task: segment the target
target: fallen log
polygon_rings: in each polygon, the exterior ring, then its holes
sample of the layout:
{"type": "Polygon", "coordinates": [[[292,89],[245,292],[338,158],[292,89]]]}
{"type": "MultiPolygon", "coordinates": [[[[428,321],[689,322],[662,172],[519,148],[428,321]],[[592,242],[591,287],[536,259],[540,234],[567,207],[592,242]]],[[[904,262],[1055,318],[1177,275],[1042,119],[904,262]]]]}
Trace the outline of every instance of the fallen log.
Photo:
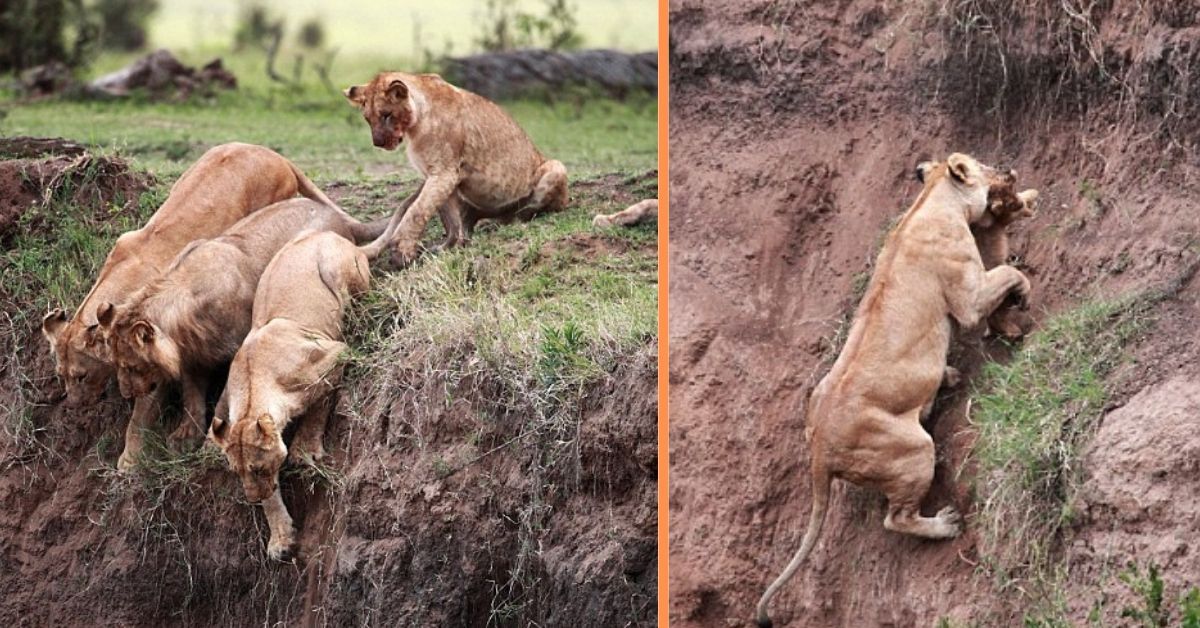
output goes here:
{"type": "Polygon", "coordinates": [[[563,52],[535,49],[523,49],[511,51],[479,54],[465,57],[443,59],[444,73],[450,81],[461,87],[491,99],[502,99],[531,94],[542,93],[569,85],[586,85],[598,88],[611,95],[621,97],[636,91],[657,92],[657,52],[631,53],[603,49],[563,52]]]}

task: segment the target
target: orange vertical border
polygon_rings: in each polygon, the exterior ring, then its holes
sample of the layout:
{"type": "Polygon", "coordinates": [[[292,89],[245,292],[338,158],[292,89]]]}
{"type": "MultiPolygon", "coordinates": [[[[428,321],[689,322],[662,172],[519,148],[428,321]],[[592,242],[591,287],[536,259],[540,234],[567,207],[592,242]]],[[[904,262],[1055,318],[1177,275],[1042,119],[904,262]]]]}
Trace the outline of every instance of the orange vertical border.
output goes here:
{"type": "Polygon", "coordinates": [[[658,483],[657,504],[658,512],[658,589],[657,593],[658,627],[668,627],[669,589],[669,428],[668,370],[669,360],[668,331],[669,289],[669,133],[669,11],[668,0],[658,0],[658,176],[659,198],[658,229],[658,360],[657,368],[658,382],[658,483]]]}

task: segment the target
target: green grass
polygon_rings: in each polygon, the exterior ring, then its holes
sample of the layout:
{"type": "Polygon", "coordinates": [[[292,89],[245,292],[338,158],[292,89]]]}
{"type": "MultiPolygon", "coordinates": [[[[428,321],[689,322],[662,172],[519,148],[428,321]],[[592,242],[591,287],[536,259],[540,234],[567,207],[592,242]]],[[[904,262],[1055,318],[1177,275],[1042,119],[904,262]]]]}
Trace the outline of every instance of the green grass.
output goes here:
{"type": "Polygon", "coordinates": [[[1003,595],[1018,595],[1032,606],[1027,625],[1053,625],[1062,601],[1055,598],[1063,574],[1055,556],[1063,535],[1077,514],[1072,511],[1073,498],[1082,480],[1082,451],[1092,436],[1110,396],[1105,378],[1125,357],[1125,349],[1151,325],[1154,306],[1176,290],[1175,282],[1166,289],[1132,294],[1121,298],[1093,300],[1053,316],[1016,351],[1007,363],[987,363],[974,388],[970,420],[979,433],[968,465],[973,467],[980,554],[985,571],[993,576],[997,588],[1003,595]]]}

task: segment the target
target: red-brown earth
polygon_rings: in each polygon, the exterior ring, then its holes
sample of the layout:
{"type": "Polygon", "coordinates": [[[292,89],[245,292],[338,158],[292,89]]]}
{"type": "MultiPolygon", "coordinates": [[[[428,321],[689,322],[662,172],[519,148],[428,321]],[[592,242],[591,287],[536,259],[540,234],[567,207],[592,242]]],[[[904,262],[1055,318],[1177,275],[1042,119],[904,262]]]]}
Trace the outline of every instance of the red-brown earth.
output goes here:
{"type": "MultiPolygon", "coordinates": [[[[1166,283],[1196,259],[1200,193],[1189,88],[1200,32],[1196,3],[1101,1],[1076,21],[1056,2],[901,3],[861,1],[671,0],[670,447],[671,451],[670,614],[671,626],[750,626],[756,601],[798,547],[810,510],[804,400],[832,360],[839,323],[852,308],[883,233],[918,193],[912,167],[922,160],[965,151],[992,165],[1016,167],[1019,186],[1040,189],[1039,215],[1013,226],[1012,244],[1033,282],[1032,313],[1039,322],[1092,298],[1122,295],[1166,283]]],[[[1070,622],[1081,626],[1102,596],[1107,625],[1121,625],[1120,610],[1135,597],[1115,576],[1129,561],[1160,566],[1169,601],[1200,581],[1196,513],[1200,511],[1195,386],[1200,357],[1195,337],[1200,289],[1193,280],[1154,310],[1155,322],[1109,379],[1109,411],[1082,457],[1084,484],[1076,497],[1078,517],[1058,547],[1070,622]]],[[[968,385],[941,397],[930,424],[938,452],[937,480],[924,506],[928,514],[950,503],[969,515],[966,534],[950,542],[926,542],[884,531],[882,497],[837,481],[822,538],[807,562],[771,605],[777,626],[843,626],[1021,625],[1023,608],[999,596],[980,568],[969,469],[960,475],[975,437],[966,417],[971,380],[983,362],[1008,354],[998,341],[963,338],[950,358],[968,377],[968,385]]]]}

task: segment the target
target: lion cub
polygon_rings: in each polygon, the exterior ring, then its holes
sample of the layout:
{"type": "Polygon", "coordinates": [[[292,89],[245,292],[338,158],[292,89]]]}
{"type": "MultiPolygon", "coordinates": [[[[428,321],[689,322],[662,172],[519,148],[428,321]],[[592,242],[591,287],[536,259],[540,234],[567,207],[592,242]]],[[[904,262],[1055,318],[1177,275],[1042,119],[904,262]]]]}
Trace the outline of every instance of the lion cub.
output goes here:
{"type": "MultiPolygon", "coordinates": [[[[110,355],[100,333],[95,310],[104,302],[122,303],[140,288],[158,277],[181,249],[194,240],[216,236],[253,211],[295,196],[297,192],[311,199],[332,206],[332,202],[288,160],[265,147],[240,143],[228,143],[211,148],[174,183],[167,199],[142,228],[122,234],[107,258],[93,287],[70,319],[64,310],[56,308],[43,317],[42,329],[67,393],[66,406],[75,407],[97,401],[114,372],[110,355]]],[[[147,399],[135,405],[134,414],[140,416],[157,414],[157,406],[147,399]]],[[[133,459],[123,453],[117,466],[122,469],[130,468],[133,459]]],[[[132,422],[126,441],[137,441],[132,422]]]]}
{"type": "MultiPolygon", "coordinates": [[[[184,419],[171,437],[175,442],[202,438],[206,390],[214,374],[231,361],[251,325],[251,310],[258,279],[276,252],[299,233],[306,230],[331,231],[357,242],[379,237],[386,226],[385,220],[363,225],[338,208],[298,198],[272,205],[241,220],[216,239],[196,241],[183,250],[162,277],[149,284],[124,304],[102,303],[97,312],[116,366],[120,391],[127,398],[138,398],[155,393],[171,382],[182,382],[184,419]]],[[[140,443],[127,443],[127,455],[130,449],[140,443]]],[[[372,244],[379,251],[381,241],[372,244]]]]}
{"type": "Polygon", "coordinates": [[[397,210],[390,228],[393,264],[405,266],[417,258],[420,238],[433,213],[439,213],[448,237],[443,246],[465,245],[478,218],[527,219],[541,212],[563,210],[568,200],[566,169],[560,161],[546,159],[516,122],[492,101],[449,84],[436,74],[378,73],[370,83],[348,87],[343,94],[361,112],[371,128],[374,146],[391,151],[408,138],[407,155],[411,165],[424,176],[423,186],[407,211],[397,210]]]}
{"type": "Polygon", "coordinates": [[[294,419],[301,421],[289,455],[308,455],[318,459],[324,454],[321,440],[329,410],[327,402],[340,378],[339,356],[347,346],[342,342],[341,319],[351,297],[365,291],[369,285],[368,255],[344,238],[331,232],[310,232],[299,235],[279,251],[262,275],[254,296],[253,325],[233,360],[228,381],[209,431],[209,437],[223,450],[233,471],[239,475],[248,501],[262,504],[271,530],[268,553],[271,558],[284,560],[294,542],[294,526],[280,495],[277,475],[289,451],[281,434],[294,419]]]}

